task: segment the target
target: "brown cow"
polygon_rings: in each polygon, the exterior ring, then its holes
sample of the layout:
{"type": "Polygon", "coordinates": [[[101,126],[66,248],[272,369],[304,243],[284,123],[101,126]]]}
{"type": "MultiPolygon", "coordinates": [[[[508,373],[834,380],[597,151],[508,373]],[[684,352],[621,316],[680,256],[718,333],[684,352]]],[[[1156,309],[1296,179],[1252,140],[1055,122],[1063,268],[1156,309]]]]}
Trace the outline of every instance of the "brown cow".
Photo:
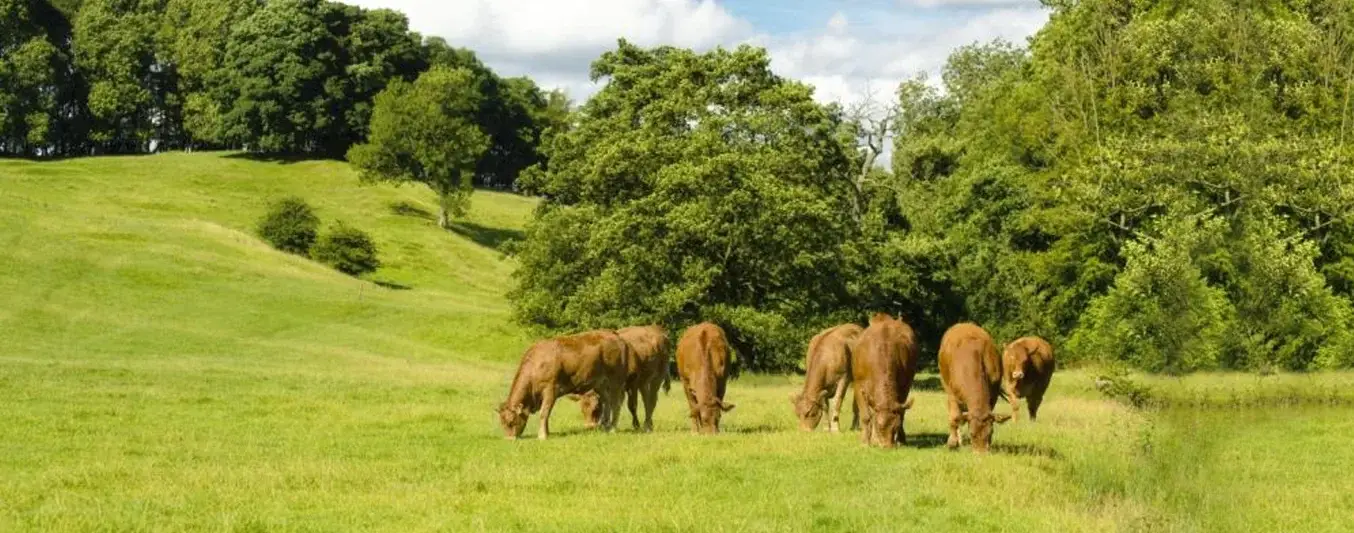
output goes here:
{"type": "Polygon", "coordinates": [[[605,428],[613,431],[623,393],[629,354],[628,345],[612,330],[598,330],[536,342],[525,352],[513,381],[507,401],[499,405],[498,414],[506,436],[513,439],[520,437],[530,414],[541,411],[538,439],[547,439],[549,417],[556,399],[569,393],[596,391],[604,408],[612,414],[605,428]]]}
{"type": "Polygon", "coordinates": [[[966,322],[954,325],[942,337],[939,353],[939,366],[942,384],[947,396],[950,431],[947,446],[957,448],[963,443],[958,428],[966,422],[970,425],[971,438],[975,452],[985,453],[990,445],[993,422],[1003,423],[1010,419],[1009,415],[994,415],[993,408],[1001,392],[1001,362],[991,336],[978,325],[966,322]]]}
{"type": "MultiPolygon", "coordinates": [[[[824,330],[811,339],[806,357],[806,379],[802,392],[791,394],[790,401],[794,406],[802,430],[811,431],[817,427],[823,415],[823,404],[828,402],[829,432],[839,432],[840,408],[852,379],[851,370],[851,347],[863,329],[859,325],[847,323],[824,330]]],[[[859,405],[853,401],[852,431],[859,428],[859,405]]]]}
{"type": "MultiPolygon", "coordinates": [[[[630,355],[626,384],[627,404],[632,417],[633,428],[638,431],[641,427],[637,414],[637,399],[642,393],[646,414],[643,429],[647,432],[653,429],[652,415],[657,401],[660,386],[668,391],[670,380],[668,371],[670,347],[666,331],[659,325],[626,327],[617,332],[630,348],[630,355]]],[[[592,428],[602,423],[605,413],[596,393],[590,392],[582,395],[571,395],[571,399],[579,401],[586,427],[592,428]]]]}
{"type": "Polygon", "coordinates": [[[726,370],[729,364],[729,349],[724,330],[713,323],[705,322],[688,328],[678,340],[676,358],[677,368],[688,401],[693,432],[704,433],[718,433],[721,413],[734,409],[735,405],[723,401],[727,379],[726,370]]]}
{"type": "Polygon", "coordinates": [[[1023,337],[1008,344],[1003,353],[1003,383],[1007,398],[1011,406],[1013,418],[1018,419],[1019,405],[1019,398],[1027,398],[1027,406],[1031,421],[1035,421],[1045,392],[1049,385],[1056,366],[1052,346],[1040,337],[1023,337]]]}
{"type": "Polygon", "coordinates": [[[919,351],[914,330],[902,321],[883,313],[877,313],[871,318],[869,327],[860,334],[852,351],[851,369],[855,383],[855,398],[861,413],[861,443],[891,448],[906,441],[904,426],[905,413],[912,407],[913,399],[908,396],[918,367],[919,351]]]}

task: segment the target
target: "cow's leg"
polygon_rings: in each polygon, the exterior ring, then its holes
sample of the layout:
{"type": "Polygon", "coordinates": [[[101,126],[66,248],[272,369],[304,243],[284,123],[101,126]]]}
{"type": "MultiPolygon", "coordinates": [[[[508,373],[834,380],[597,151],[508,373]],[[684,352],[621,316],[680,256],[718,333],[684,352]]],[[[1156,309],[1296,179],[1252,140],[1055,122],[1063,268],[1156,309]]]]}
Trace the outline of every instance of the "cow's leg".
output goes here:
{"type": "Polygon", "coordinates": [[[632,416],[632,430],[639,431],[641,427],[637,414],[637,405],[639,393],[639,389],[637,385],[626,388],[627,406],[629,411],[632,416]]]}
{"type": "Polygon", "coordinates": [[[1027,402],[1029,411],[1029,416],[1032,423],[1037,420],[1037,413],[1042,402],[1042,393],[1038,393],[1027,398],[1027,402]]]}
{"type": "Polygon", "coordinates": [[[850,429],[853,431],[859,430],[861,425],[860,422],[860,404],[853,396],[852,401],[852,424],[850,429]]]}
{"type": "Polygon", "coordinates": [[[654,379],[642,389],[644,405],[646,414],[643,426],[644,432],[649,432],[653,431],[653,426],[652,415],[656,406],[658,394],[658,390],[661,385],[661,379],[654,379]]]}
{"type": "Polygon", "coordinates": [[[956,448],[962,445],[962,440],[959,431],[961,412],[958,400],[947,394],[947,405],[950,433],[946,445],[951,448],[956,448]]]}
{"type": "Polygon", "coordinates": [[[840,411],[841,405],[845,398],[846,389],[849,382],[847,376],[843,375],[837,382],[835,391],[829,407],[829,431],[833,433],[840,433],[840,411]]]}
{"type": "Polygon", "coordinates": [[[625,390],[624,385],[612,388],[611,419],[611,424],[607,431],[611,432],[615,432],[617,428],[621,411],[622,402],[624,402],[625,390]]]}
{"type": "Polygon", "coordinates": [[[540,414],[540,424],[537,439],[544,440],[548,438],[549,428],[549,420],[556,398],[556,388],[553,386],[547,386],[542,392],[542,398],[540,414]]]}
{"type": "Polygon", "coordinates": [[[860,427],[861,431],[860,438],[861,444],[868,446],[870,443],[870,437],[872,412],[868,405],[864,404],[864,399],[861,392],[861,387],[857,386],[854,391],[854,396],[855,404],[861,407],[860,427]]]}
{"type": "Polygon", "coordinates": [[[689,388],[684,387],[684,391],[686,395],[690,412],[689,416],[693,433],[699,433],[699,416],[697,408],[697,400],[692,390],[689,388]]]}
{"type": "Polygon", "coordinates": [[[1019,417],[1019,399],[1016,393],[1015,385],[1007,385],[1005,389],[1006,396],[1011,407],[1013,421],[1018,421],[1019,417]]]}

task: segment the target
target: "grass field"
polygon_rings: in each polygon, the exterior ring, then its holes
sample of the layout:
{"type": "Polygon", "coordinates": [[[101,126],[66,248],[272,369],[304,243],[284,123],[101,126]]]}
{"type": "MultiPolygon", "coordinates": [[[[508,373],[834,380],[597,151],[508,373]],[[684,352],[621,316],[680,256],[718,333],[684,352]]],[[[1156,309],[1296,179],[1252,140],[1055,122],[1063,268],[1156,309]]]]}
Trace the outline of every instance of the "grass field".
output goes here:
{"type": "Polygon", "coordinates": [[[0,161],[0,531],[511,531],[515,530],[774,531],[1347,531],[1354,527],[1354,451],[1349,374],[1271,376],[1215,375],[1144,380],[1178,407],[1138,412],[1096,393],[1089,370],[1058,374],[1039,422],[1000,425],[988,457],[944,449],[944,405],[933,376],[925,376],[907,425],[911,446],[891,451],[863,449],[852,434],[800,433],[787,398],[799,378],[749,375],[731,383],[724,435],[702,438],[688,434],[680,392],[660,398],[655,434],[585,432],[575,405],[564,401],[552,422],[559,439],[504,441],[493,413],[532,334],[512,324],[505,297],[513,264],[497,248],[520,235],[534,202],[506,194],[476,192],[469,217],[450,233],[434,228],[432,196],[424,189],[360,185],[344,164],[329,162],[260,162],[223,154],[171,154],[40,163],[0,161]],[[271,249],[252,236],[252,225],[270,200],[300,193],[327,223],[339,218],[374,235],[386,266],[369,280],[357,280],[271,249]]]}

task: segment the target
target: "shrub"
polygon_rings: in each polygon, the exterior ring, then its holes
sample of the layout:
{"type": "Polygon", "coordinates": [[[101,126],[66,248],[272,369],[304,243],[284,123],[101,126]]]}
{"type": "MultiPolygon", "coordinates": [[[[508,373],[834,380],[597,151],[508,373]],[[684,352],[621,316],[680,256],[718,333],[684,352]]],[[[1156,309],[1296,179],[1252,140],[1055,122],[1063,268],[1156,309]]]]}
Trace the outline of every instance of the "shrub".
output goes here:
{"type": "Polygon", "coordinates": [[[355,276],[375,271],[380,265],[376,247],[369,235],[360,230],[337,221],[325,234],[321,236],[311,251],[312,258],[343,273],[355,276]]]}
{"type": "Polygon", "coordinates": [[[268,211],[258,222],[257,231],[260,236],[278,250],[300,255],[308,254],[316,240],[319,221],[312,208],[300,197],[287,197],[271,205],[268,211]]]}
{"type": "Polygon", "coordinates": [[[1098,357],[1153,372],[1180,373],[1217,367],[1234,326],[1235,311],[1223,290],[1209,285],[1196,261],[1201,254],[1217,246],[1218,235],[1222,235],[1223,221],[1215,218],[1200,220],[1189,218],[1165,226],[1163,235],[1126,243],[1124,247],[1126,265],[1107,294],[1093,300],[1069,343],[1069,352],[1098,357]]]}

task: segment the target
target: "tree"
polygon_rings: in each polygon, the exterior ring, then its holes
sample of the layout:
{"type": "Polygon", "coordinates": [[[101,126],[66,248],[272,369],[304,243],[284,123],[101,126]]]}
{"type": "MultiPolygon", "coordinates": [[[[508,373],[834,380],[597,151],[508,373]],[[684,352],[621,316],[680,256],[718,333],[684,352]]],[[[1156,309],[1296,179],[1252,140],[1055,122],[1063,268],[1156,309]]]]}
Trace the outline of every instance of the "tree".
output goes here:
{"type": "Polygon", "coordinates": [[[195,145],[218,146],[222,140],[222,107],[212,94],[217,85],[229,80],[229,73],[221,71],[231,31],[262,5],[256,0],[168,0],[158,36],[161,62],[172,66],[175,73],[178,113],[182,118],[185,142],[190,147],[195,145]]]}
{"type": "Polygon", "coordinates": [[[592,64],[593,78],[607,84],[579,110],[574,127],[551,137],[546,149],[549,164],[533,167],[519,181],[524,189],[545,196],[518,254],[521,264],[511,296],[520,320],[553,328],[584,328],[656,321],[675,327],[710,318],[725,325],[746,369],[785,369],[796,365],[807,332],[837,319],[859,318],[847,281],[850,265],[844,247],[856,230],[849,211],[854,172],[853,145],[840,137],[842,117],[813,101],[811,87],[773,75],[766,51],[749,47],[703,53],[667,47],[644,49],[623,41],[592,64]]]}
{"type": "Polygon", "coordinates": [[[354,146],[347,155],[363,181],[415,182],[425,184],[437,194],[439,201],[439,227],[448,228],[451,216],[461,212],[472,189],[471,181],[475,166],[489,146],[489,138],[474,121],[482,96],[478,93],[475,76],[470,70],[435,67],[411,83],[396,80],[376,97],[368,143],[354,146]]]}
{"type": "Polygon", "coordinates": [[[173,88],[173,69],[157,62],[155,37],[164,7],[164,0],[88,0],[81,5],[76,21],[73,43],[76,64],[90,85],[87,104],[92,120],[90,136],[102,152],[125,153],[146,151],[152,140],[171,140],[178,135],[178,118],[169,112],[175,108],[173,88]]]}
{"type": "Polygon", "coordinates": [[[56,148],[65,141],[63,133],[63,114],[72,104],[76,85],[70,77],[70,55],[65,46],[70,34],[70,27],[65,16],[45,2],[25,0],[0,0],[0,155],[32,156],[56,148]]]}

